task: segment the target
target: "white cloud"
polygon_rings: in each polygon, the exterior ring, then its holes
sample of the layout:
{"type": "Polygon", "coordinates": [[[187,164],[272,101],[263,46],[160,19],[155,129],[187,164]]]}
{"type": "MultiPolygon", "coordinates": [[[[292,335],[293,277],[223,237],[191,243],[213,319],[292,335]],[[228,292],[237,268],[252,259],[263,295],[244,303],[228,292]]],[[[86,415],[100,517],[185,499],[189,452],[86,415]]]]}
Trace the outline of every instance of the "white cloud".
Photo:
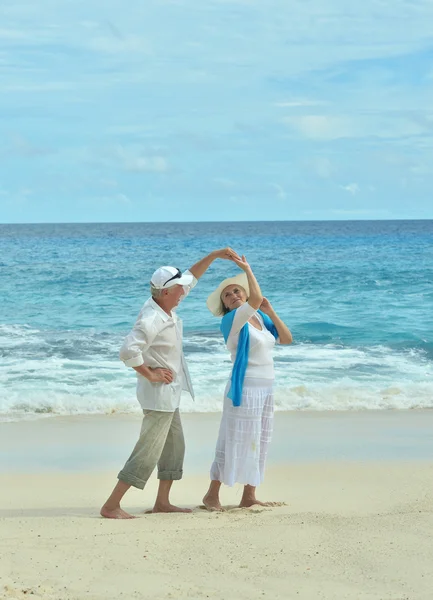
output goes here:
{"type": "Polygon", "coordinates": [[[44,93],[51,92],[65,92],[76,91],[77,87],[77,82],[71,81],[45,81],[40,83],[30,82],[20,83],[22,82],[10,83],[2,85],[2,92],[17,93],[36,93],[40,92],[44,93]]]}
{"type": "Polygon", "coordinates": [[[350,119],[343,117],[323,115],[307,115],[307,116],[285,117],[283,122],[307,138],[319,140],[329,140],[350,137],[353,133],[351,126],[350,119]]]}
{"type": "Polygon", "coordinates": [[[295,108],[304,107],[315,106],[323,104],[322,101],[303,99],[295,100],[282,101],[274,103],[274,106],[281,108],[295,108]]]}
{"type": "Polygon", "coordinates": [[[127,53],[130,54],[143,54],[148,55],[152,54],[152,47],[149,41],[146,39],[137,35],[132,35],[119,37],[98,35],[92,38],[87,43],[88,47],[96,51],[111,54],[127,53]]]}
{"type": "Polygon", "coordinates": [[[276,183],[272,183],[270,184],[276,191],[276,197],[280,200],[285,200],[287,197],[287,195],[284,189],[280,184],[276,183]]]}
{"type": "Polygon", "coordinates": [[[118,186],[118,182],[116,180],[108,178],[101,178],[100,181],[100,183],[103,187],[108,188],[115,188],[118,186]]]}
{"type": "Polygon", "coordinates": [[[366,218],[377,219],[390,217],[392,214],[389,210],[376,209],[357,209],[353,210],[335,209],[330,210],[330,214],[341,217],[348,218],[366,218]]]}
{"type": "Polygon", "coordinates": [[[374,112],[370,114],[320,115],[320,114],[284,117],[282,122],[293,131],[311,140],[333,140],[353,138],[385,138],[392,139],[420,135],[429,133],[431,126],[429,120],[421,120],[415,115],[404,112],[392,114],[374,112]]]}
{"type": "Polygon", "coordinates": [[[118,194],[117,193],[116,199],[122,204],[126,204],[130,205],[131,203],[131,202],[130,198],[126,195],[122,193],[118,194]]]}
{"type": "Polygon", "coordinates": [[[115,153],[117,159],[121,166],[125,171],[136,172],[151,172],[162,173],[168,171],[168,165],[167,161],[163,156],[157,155],[145,155],[142,150],[136,147],[132,146],[129,148],[118,146],[115,153]]]}
{"type": "Polygon", "coordinates": [[[358,184],[356,183],[350,183],[350,184],[343,186],[341,184],[340,188],[348,192],[352,195],[355,195],[359,193],[360,192],[360,188],[358,184]]]}
{"type": "MultiPolygon", "coordinates": [[[[199,218],[209,210],[197,200],[206,190],[228,202],[228,197],[269,199],[281,214],[322,205],[331,208],[335,191],[347,205],[371,195],[368,186],[374,183],[377,204],[394,207],[401,178],[407,178],[408,192],[415,181],[426,198],[432,185],[429,165],[433,164],[431,30],[433,3],[429,0],[363,0],[362,4],[345,0],[267,0],[266,7],[262,0],[212,0],[200,5],[192,0],[130,0],[127,11],[116,0],[91,0],[63,3],[56,0],[2,0],[0,76],[0,129],[22,132],[22,139],[7,140],[9,152],[0,177],[5,189],[37,188],[33,200],[50,215],[40,187],[49,186],[60,196],[76,196],[75,181],[88,181],[93,191],[120,203],[139,196],[141,183],[138,173],[147,174],[146,193],[178,199],[180,187],[190,200],[190,217],[199,218]],[[26,157],[44,152],[40,145],[57,149],[47,158],[48,170],[26,157]],[[406,165],[388,164],[380,157],[388,151],[407,158],[406,165]],[[59,184],[57,173],[69,172],[71,181],[59,184]],[[83,148],[99,148],[83,158],[83,148]],[[280,202],[289,194],[291,202],[280,202]],[[108,183],[116,177],[119,185],[108,183]]],[[[408,207],[415,212],[418,195],[412,194],[408,207]]]]}
{"type": "Polygon", "coordinates": [[[126,170],[130,171],[145,172],[163,172],[167,171],[168,167],[167,162],[165,158],[160,156],[156,156],[146,157],[141,156],[139,157],[130,157],[126,159],[124,165],[126,170]]]}
{"type": "Polygon", "coordinates": [[[243,205],[248,205],[250,204],[250,200],[248,197],[241,195],[238,195],[234,196],[230,196],[228,200],[234,204],[243,205]]]}
{"type": "Polygon", "coordinates": [[[236,187],[236,182],[232,180],[224,178],[214,178],[213,181],[219,186],[225,189],[232,189],[236,187]]]}
{"type": "Polygon", "coordinates": [[[51,151],[41,146],[36,145],[31,142],[19,134],[13,134],[11,137],[11,142],[10,149],[7,149],[7,151],[11,151],[19,155],[29,157],[39,156],[49,154],[51,151]]]}
{"type": "Polygon", "coordinates": [[[120,193],[119,194],[98,196],[93,197],[94,200],[108,207],[113,207],[124,206],[122,207],[130,206],[133,204],[130,198],[126,194],[120,193]]]}
{"type": "Polygon", "coordinates": [[[314,173],[319,177],[323,179],[330,179],[336,174],[337,170],[335,166],[332,161],[328,157],[319,157],[312,158],[309,162],[314,173]]]}
{"type": "Polygon", "coordinates": [[[27,34],[25,31],[14,29],[10,29],[0,28],[0,41],[4,42],[8,40],[23,40],[27,39],[27,34]]]}

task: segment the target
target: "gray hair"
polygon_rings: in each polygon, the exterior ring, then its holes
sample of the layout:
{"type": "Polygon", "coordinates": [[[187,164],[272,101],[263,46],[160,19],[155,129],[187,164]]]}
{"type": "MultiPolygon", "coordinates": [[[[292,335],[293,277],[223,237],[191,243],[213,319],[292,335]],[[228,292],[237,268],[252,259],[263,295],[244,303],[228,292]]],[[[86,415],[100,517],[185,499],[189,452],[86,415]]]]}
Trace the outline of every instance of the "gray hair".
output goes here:
{"type": "Polygon", "coordinates": [[[162,295],[163,290],[155,287],[154,287],[151,282],[150,287],[150,289],[152,298],[157,299],[161,297],[162,295]]]}

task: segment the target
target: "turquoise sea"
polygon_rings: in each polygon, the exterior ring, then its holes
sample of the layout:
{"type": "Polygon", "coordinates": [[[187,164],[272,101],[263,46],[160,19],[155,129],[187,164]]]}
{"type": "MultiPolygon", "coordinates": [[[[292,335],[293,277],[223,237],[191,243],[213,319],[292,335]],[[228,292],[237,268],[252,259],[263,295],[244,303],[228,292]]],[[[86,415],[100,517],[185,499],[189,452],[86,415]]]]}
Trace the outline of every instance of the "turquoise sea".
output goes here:
{"type": "MultiPolygon", "coordinates": [[[[293,331],[295,344],[276,349],[277,407],[282,410],[346,410],[433,407],[433,221],[160,223],[0,225],[0,421],[42,417],[59,414],[98,413],[140,410],[135,398],[135,374],[118,360],[118,350],[148,294],[148,283],[153,270],[164,263],[185,269],[213,249],[230,245],[247,256],[265,293],[293,331]]],[[[184,345],[197,397],[194,403],[187,394],[182,401],[183,411],[219,411],[222,406],[222,394],[231,366],[215,319],[206,309],[205,298],[222,278],[237,273],[236,266],[225,261],[216,261],[178,310],[184,321],[184,345]]]]}

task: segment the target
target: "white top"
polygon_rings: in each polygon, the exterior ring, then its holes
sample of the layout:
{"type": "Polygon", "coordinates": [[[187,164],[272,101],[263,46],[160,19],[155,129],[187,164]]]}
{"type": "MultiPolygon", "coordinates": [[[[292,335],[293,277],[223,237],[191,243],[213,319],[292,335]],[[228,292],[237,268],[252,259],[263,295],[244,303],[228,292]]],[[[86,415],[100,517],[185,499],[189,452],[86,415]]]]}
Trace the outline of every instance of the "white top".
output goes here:
{"type": "Polygon", "coordinates": [[[248,362],[245,377],[274,380],[274,366],[272,352],[276,341],[272,333],[267,330],[260,315],[247,303],[245,303],[237,309],[234,317],[232,327],[227,342],[227,347],[231,354],[232,363],[235,362],[237,348],[240,330],[247,322],[249,329],[249,338],[250,344],[248,362]],[[249,323],[249,319],[255,315],[258,319],[262,327],[261,331],[249,323]]]}
{"type": "MultiPolygon", "coordinates": [[[[179,407],[182,390],[187,391],[194,397],[192,385],[182,346],[182,336],[183,330],[182,321],[173,309],[171,316],[166,313],[153,299],[149,298],[142,307],[134,327],[125,339],[120,351],[120,359],[129,367],[136,367],[142,365],[153,368],[161,367],[169,369],[173,374],[173,382],[169,384],[161,383],[153,383],[137,372],[137,399],[143,409],[171,412],[179,407]]],[[[185,293],[182,299],[186,297],[191,290],[198,283],[195,277],[190,286],[184,286],[185,293]]]]}

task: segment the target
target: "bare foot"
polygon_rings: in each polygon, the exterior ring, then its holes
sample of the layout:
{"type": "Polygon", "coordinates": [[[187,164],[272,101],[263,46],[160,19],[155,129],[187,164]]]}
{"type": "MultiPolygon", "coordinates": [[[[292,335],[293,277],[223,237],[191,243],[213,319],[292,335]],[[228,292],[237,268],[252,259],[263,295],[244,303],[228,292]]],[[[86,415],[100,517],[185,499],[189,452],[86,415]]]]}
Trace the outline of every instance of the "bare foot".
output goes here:
{"type": "Polygon", "coordinates": [[[206,494],[204,498],[203,499],[203,504],[206,509],[213,512],[216,511],[223,511],[223,509],[221,505],[218,497],[212,496],[206,494]]]}
{"type": "Polygon", "coordinates": [[[117,519],[135,519],[136,517],[126,512],[119,507],[112,509],[108,509],[105,505],[101,508],[100,512],[101,516],[106,518],[117,519]]]}
{"type": "Polygon", "coordinates": [[[146,514],[157,513],[191,513],[192,511],[191,509],[178,507],[174,505],[170,504],[158,505],[156,503],[152,510],[148,511],[146,511],[146,514]]]}
{"type": "Polygon", "coordinates": [[[283,502],[263,502],[258,500],[254,498],[249,498],[247,499],[242,499],[241,503],[239,504],[239,508],[249,508],[256,505],[267,507],[274,507],[283,506],[286,504],[283,502]]]}

